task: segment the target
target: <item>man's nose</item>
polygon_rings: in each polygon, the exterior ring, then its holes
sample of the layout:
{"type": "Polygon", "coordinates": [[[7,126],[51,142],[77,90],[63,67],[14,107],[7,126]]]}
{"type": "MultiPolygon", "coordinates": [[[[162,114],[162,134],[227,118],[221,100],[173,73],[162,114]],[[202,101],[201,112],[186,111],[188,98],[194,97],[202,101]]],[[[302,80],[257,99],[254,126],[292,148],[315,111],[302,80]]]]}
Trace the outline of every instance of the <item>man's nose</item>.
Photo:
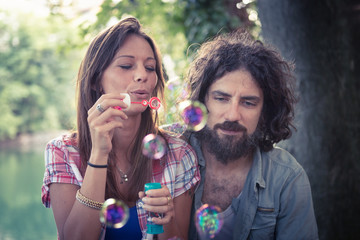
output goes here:
{"type": "Polygon", "coordinates": [[[226,112],[226,117],[225,117],[227,121],[232,121],[230,122],[239,121],[241,119],[241,115],[240,108],[239,104],[234,102],[235,103],[231,103],[231,104],[228,108],[226,112]]]}

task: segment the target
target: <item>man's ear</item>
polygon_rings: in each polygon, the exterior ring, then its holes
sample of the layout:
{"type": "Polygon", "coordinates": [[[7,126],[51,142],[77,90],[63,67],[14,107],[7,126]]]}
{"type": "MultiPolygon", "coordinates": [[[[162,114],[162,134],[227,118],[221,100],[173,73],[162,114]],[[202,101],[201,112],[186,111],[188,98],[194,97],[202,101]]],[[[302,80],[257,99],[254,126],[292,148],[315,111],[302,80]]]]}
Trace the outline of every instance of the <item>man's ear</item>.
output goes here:
{"type": "Polygon", "coordinates": [[[263,108],[260,116],[258,124],[259,127],[263,132],[266,128],[266,121],[264,108],[263,108]]]}

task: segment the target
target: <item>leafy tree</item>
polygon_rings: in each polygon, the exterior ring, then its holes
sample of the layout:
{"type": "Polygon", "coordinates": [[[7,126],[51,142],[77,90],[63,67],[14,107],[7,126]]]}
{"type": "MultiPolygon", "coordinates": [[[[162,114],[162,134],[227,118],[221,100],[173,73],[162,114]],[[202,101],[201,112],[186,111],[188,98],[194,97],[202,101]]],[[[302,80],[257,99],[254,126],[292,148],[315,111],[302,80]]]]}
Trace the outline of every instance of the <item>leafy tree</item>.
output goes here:
{"type": "Polygon", "coordinates": [[[175,69],[177,74],[182,75],[188,64],[187,57],[191,56],[192,50],[191,45],[196,45],[217,34],[223,32],[227,32],[239,27],[243,27],[249,29],[255,37],[258,37],[260,29],[260,21],[249,21],[249,15],[250,11],[256,12],[256,5],[254,0],[247,0],[247,5],[237,0],[224,0],[220,1],[200,0],[127,0],[120,1],[104,0],[101,6],[101,9],[97,15],[97,19],[96,23],[90,26],[85,22],[82,28],[85,36],[98,31],[106,26],[122,18],[130,15],[138,18],[155,38],[162,52],[170,55],[175,64],[175,69]]]}
{"type": "Polygon", "coordinates": [[[0,103],[2,107],[2,113],[0,117],[0,140],[14,137],[20,133],[29,133],[52,129],[69,128],[73,126],[74,113],[73,104],[73,81],[79,61],[79,51],[75,50],[69,51],[69,46],[75,47],[80,38],[76,38],[76,29],[59,17],[51,17],[47,19],[42,19],[31,16],[19,16],[5,12],[0,12],[0,103]]]}

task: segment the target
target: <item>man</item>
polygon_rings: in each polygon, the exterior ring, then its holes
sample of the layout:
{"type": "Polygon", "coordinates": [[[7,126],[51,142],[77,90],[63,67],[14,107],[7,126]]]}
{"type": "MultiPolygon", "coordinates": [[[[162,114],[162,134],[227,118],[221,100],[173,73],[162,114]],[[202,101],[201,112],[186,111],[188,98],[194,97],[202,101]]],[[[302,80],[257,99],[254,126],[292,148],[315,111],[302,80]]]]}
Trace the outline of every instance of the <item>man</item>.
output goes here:
{"type": "MultiPolygon", "coordinates": [[[[184,134],[197,153],[202,179],[195,193],[192,214],[204,204],[218,206],[221,210],[222,226],[213,239],[272,239],[283,240],[303,239],[307,240],[318,239],[317,223],[314,214],[310,184],[307,176],[304,170],[289,152],[273,145],[290,137],[296,99],[294,93],[291,66],[282,59],[277,52],[257,41],[253,41],[246,32],[237,31],[226,35],[222,35],[202,45],[189,71],[188,80],[191,91],[189,99],[200,101],[207,107],[208,113],[207,125],[200,132],[188,132],[184,134]]],[[[189,240],[202,239],[196,229],[193,217],[189,233],[189,240]]]]}

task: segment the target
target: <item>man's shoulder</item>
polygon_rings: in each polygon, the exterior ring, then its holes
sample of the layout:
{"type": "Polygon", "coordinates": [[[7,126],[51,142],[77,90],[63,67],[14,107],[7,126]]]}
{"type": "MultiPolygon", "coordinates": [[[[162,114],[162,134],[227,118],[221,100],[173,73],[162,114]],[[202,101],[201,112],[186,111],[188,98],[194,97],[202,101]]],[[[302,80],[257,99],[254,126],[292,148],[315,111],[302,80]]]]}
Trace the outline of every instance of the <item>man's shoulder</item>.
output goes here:
{"type": "Polygon", "coordinates": [[[271,186],[276,188],[280,186],[278,182],[290,182],[295,181],[301,184],[308,184],[307,174],[302,166],[298,162],[294,157],[294,156],[284,149],[277,147],[267,152],[261,152],[261,174],[267,186],[271,186]]]}
{"type": "Polygon", "coordinates": [[[275,165],[279,167],[288,168],[293,170],[294,171],[300,171],[304,168],[300,165],[293,155],[286,150],[280,147],[276,146],[271,150],[267,152],[261,152],[262,160],[263,158],[263,163],[265,166],[269,164],[275,165]]]}

